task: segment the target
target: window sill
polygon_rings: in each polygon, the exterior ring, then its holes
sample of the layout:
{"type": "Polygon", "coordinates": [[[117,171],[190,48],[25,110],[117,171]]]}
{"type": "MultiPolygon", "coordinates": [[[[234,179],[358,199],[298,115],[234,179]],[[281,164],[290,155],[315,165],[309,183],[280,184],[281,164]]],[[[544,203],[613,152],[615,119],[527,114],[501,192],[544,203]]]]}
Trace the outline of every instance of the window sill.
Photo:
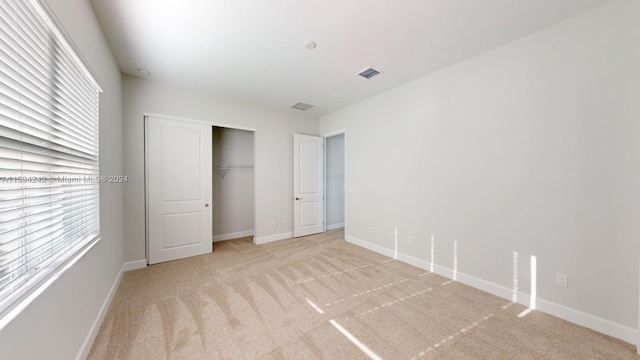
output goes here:
{"type": "Polygon", "coordinates": [[[41,276],[37,276],[29,280],[23,287],[26,291],[10,295],[0,306],[0,331],[24,310],[39,296],[78,261],[86,255],[101,239],[101,234],[79,243],[74,250],[70,251],[70,255],[51,264],[52,269],[41,276]]]}

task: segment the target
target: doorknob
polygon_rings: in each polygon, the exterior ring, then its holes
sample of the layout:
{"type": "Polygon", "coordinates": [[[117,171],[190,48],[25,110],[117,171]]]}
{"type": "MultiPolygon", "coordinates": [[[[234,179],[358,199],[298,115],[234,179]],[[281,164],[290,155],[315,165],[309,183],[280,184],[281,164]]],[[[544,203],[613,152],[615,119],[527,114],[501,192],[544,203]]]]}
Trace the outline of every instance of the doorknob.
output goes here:
{"type": "Polygon", "coordinates": [[[303,198],[297,197],[296,196],[295,200],[300,200],[303,198]]]}
{"type": "Polygon", "coordinates": [[[205,207],[209,207],[209,204],[205,204],[205,207]]]}

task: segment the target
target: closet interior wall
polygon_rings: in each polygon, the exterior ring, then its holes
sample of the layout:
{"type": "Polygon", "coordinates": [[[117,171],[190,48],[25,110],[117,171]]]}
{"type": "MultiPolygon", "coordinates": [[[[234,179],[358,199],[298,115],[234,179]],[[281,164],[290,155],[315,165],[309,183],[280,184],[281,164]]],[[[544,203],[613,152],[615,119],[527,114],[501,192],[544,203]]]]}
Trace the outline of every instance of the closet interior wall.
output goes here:
{"type": "Polygon", "coordinates": [[[213,241],[221,241],[236,238],[255,235],[254,228],[254,133],[250,131],[217,127],[213,127],[213,241]]]}

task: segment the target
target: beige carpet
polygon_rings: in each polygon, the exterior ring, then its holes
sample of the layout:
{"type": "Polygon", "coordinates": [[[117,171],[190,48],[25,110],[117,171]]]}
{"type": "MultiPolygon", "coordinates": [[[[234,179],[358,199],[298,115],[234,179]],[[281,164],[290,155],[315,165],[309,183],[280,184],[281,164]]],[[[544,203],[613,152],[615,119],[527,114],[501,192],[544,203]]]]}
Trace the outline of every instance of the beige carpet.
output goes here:
{"type": "Polygon", "coordinates": [[[125,274],[88,359],[466,359],[638,359],[634,346],[536,311],[519,318],[524,307],[428,272],[346,243],[341,230],[324,234],[255,246],[246,238],[217,243],[212,254],[152,266],[125,274]]]}

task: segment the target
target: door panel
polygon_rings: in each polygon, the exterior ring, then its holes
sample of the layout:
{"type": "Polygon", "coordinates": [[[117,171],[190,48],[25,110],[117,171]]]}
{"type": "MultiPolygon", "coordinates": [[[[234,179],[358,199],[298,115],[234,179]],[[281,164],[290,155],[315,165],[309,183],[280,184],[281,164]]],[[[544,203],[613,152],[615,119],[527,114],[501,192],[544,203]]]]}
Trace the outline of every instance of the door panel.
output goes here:
{"type": "Polygon", "coordinates": [[[298,134],[294,134],[294,237],[303,236],[323,232],[324,230],[323,216],[324,212],[323,197],[324,166],[323,139],[319,137],[298,134]]]}
{"type": "Polygon", "coordinates": [[[300,202],[300,223],[301,227],[313,226],[318,225],[318,211],[316,203],[312,202],[300,202]]]}
{"type": "Polygon", "coordinates": [[[299,161],[300,175],[300,195],[308,195],[317,193],[319,188],[319,179],[318,175],[319,170],[317,164],[318,154],[322,149],[318,149],[315,139],[301,139],[299,142],[299,147],[300,156],[299,154],[300,163],[299,161]]]}
{"type": "Polygon", "coordinates": [[[162,192],[164,202],[175,201],[198,200],[201,196],[200,192],[202,179],[200,175],[200,169],[202,161],[202,156],[200,150],[204,144],[201,143],[200,129],[188,128],[183,128],[176,126],[165,125],[162,128],[161,150],[162,192]]]}
{"type": "Polygon", "coordinates": [[[146,118],[147,136],[147,165],[148,247],[149,264],[156,263],[209,253],[212,251],[212,167],[212,146],[211,125],[156,118],[146,118]]]}
{"type": "Polygon", "coordinates": [[[200,237],[199,233],[190,240],[193,242],[189,242],[189,239],[185,239],[185,231],[182,229],[193,229],[197,231],[201,228],[201,217],[199,212],[194,212],[192,213],[188,213],[168,214],[163,216],[164,234],[164,240],[163,249],[165,250],[179,247],[187,245],[188,246],[193,245],[198,243],[200,237]]]}

